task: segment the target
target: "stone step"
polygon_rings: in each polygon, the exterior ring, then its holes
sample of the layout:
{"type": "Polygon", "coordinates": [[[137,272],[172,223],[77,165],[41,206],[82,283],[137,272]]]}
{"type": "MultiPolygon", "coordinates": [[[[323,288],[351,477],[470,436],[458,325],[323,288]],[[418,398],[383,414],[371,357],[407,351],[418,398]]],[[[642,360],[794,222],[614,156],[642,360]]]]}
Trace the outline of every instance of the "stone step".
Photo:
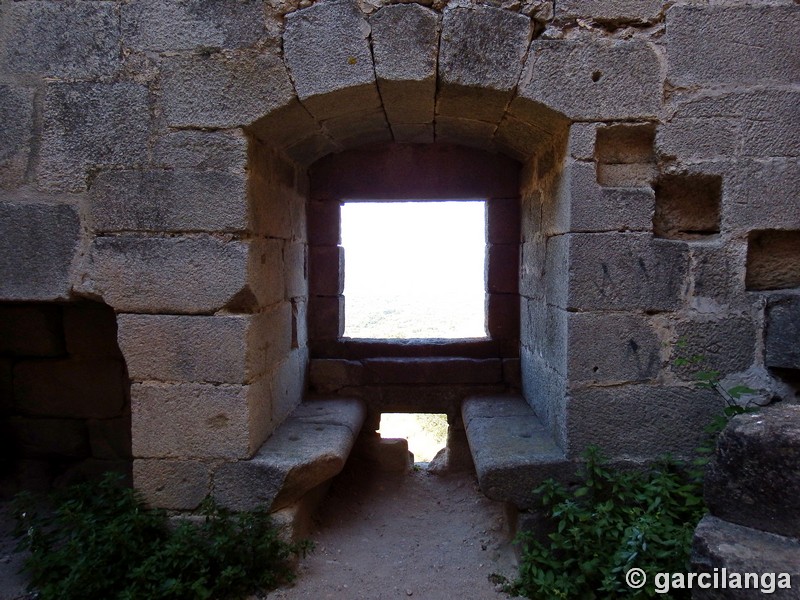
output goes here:
{"type": "MultiPolygon", "coordinates": [[[[775,574],[775,591],[769,598],[798,598],[797,586],[800,581],[800,540],[758,530],[728,522],[708,514],[700,522],[695,532],[692,547],[692,571],[715,574],[720,582],[724,579],[726,584],[719,583],[716,587],[721,589],[693,589],[692,600],[720,600],[730,598],[760,598],[765,597],[758,588],[732,590],[728,575],[732,573],[756,573],[761,584],[761,574],[775,574]],[[778,589],[778,576],[786,572],[790,577],[791,589],[778,589]]],[[[739,586],[744,588],[744,582],[739,586]]]]}
{"type": "Polygon", "coordinates": [[[462,416],[481,489],[486,496],[495,500],[509,502],[521,509],[531,508],[535,500],[533,490],[545,480],[552,477],[561,478],[566,474],[571,474],[573,467],[546,428],[522,397],[510,395],[472,397],[465,400],[462,406],[462,416]]]}
{"type": "Polygon", "coordinates": [[[302,402],[275,431],[251,459],[221,465],[214,475],[213,495],[220,504],[234,510],[250,510],[258,506],[266,506],[273,512],[293,505],[309,492],[332,478],[342,470],[365,419],[366,409],[363,401],[356,399],[330,398],[302,402]]]}

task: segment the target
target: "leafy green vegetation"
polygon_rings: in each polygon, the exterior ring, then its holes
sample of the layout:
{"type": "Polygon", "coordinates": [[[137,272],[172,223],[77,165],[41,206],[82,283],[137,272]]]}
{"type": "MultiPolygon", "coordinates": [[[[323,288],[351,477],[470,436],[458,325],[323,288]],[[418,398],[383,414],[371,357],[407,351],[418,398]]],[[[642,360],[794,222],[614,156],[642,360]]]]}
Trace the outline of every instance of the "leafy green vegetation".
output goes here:
{"type": "Polygon", "coordinates": [[[15,501],[19,547],[31,552],[24,567],[40,600],[162,600],[195,600],[237,598],[259,589],[268,589],[293,578],[290,557],[310,548],[307,543],[291,545],[280,540],[268,514],[262,510],[232,514],[207,498],[196,518],[171,521],[165,512],[147,508],[135,491],[121,485],[117,475],[108,475],[99,482],[76,485],[55,494],[45,507],[29,494],[20,494],[15,501]]]}
{"type": "Polygon", "coordinates": [[[636,566],[648,573],[689,571],[689,551],[694,528],[705,512],[702,496],[702,472],[698,469],[666,458],[645,471],[615,471],[607,468],[598,450],[591,447],[584,455],[586,461],[582,468],[582,484],[571,491],[552,479],[535,490],[554,529],[545,544],[529,535],[521,538],[524,547],[519,577],[512,590],[531,599],[606,599],[626,597],[655,597],[654,588],[630,589],[625,583],[625,573],[636,566]]]}

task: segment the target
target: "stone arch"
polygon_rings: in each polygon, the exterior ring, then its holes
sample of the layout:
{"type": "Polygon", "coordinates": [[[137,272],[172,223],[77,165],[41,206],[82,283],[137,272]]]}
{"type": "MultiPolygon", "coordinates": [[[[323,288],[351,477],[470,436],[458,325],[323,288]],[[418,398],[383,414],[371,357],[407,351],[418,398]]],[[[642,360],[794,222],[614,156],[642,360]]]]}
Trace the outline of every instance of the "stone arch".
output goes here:
{"type": "Polygon", "coordinates": [[[573,232],[617,231],[626,215],[598,189],[587,162],[594,159],[594,131],[601,122],[654,120],[659,109],[663,76],[652,44],[639,40],[533,40],[531,19],[493,7],[453,8],[442,14],[416,4],[390,5],[366,17],[353,0],[332,0],[286,15],[281,51],[271,48],[175,57],[162,67],[161,101],[165,121],[184,144],[217,143],[226,159],[224,167],[188,181],[180,171],[151,174],[109,171],[95,180],[94,228],[96,236],[89,254],[91,277],[85,292],[101,296],[119,312],[120,336],[132,378],[134,472],[137,483],[157,505],[192,509],[208,490],[219,462],[248,460],[303,396],[308,365],[306,247],[307,167],[326,155],[377,143],[439,143],[474,148],[511,157],[522,165],[521,367],[524,392],[561,447],[576,453],[591,437],[591,417],[567,424],[567,309],[581,306],[570,297],[568,278],[570,254],[585,239],[573,232]],[[116,192],[137,187],[164,189],[150,207],[124,202],[116,192]],[[589,216],[599,196],[610,205],[599,227],[589,216]],[[158,358],[192,343],[192,353],[177,362],[158,358]],[[164,344],[154,352],[137,343],[157,332],[164,344]],[[572,448],[570,427],[585,437],[572,448]],[[579,196],[570,193],[574,185],[584,186],[579,196]],[[175,277],[164,286],[165,274],[175,277]]]}

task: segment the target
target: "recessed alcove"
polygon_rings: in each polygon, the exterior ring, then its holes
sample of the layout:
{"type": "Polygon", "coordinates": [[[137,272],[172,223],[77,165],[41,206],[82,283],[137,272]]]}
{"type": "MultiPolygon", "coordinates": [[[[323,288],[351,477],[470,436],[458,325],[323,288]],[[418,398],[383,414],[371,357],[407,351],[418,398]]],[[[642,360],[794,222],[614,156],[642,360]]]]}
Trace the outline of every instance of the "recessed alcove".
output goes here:
{"type": "Polygon", "coordinates": [[[800,231],[792,230],[758,230],[750,233],[748,237],[746,276],[746,287],[750,290],[772,290],[796,288],[800,287],[800,231]]]}
{"type": "Polygon", "coordinates": [[[682,240],[696,240],[703,239],[719,234],[720,227],[721,178],[717,176],[703,175],[664,175],[658,179],[655,185],[655,212],[653,222],[654,235],[659,238],[682,240]]]}
{"type": "Polygon", "coordinates": [[[655,157],[653,147],[655,135],[655,127],[651,124],[643,124],[633,125],[624,124],[597,128],[595,154],[597,166],[597,180],[600,185],[608,187],[637,187],[649,185],[656,173],[655,157]]]}

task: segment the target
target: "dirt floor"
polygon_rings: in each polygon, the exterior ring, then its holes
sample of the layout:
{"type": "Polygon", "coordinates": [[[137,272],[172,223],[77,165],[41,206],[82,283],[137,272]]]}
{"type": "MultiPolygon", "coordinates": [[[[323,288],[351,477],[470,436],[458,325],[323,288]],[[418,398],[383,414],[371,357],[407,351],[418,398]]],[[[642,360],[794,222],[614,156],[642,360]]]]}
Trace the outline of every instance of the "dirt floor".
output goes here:
{"type": "Polygon", "coordinates": [[[436,475],[422,469],[403,474],[358,472],[354,470],[343,473],[335,483],[320,513],[318,523],[311,535],[317,546],[313,554],[301,562],[296,584],[291,588],[274,591],[265,597],[271,599],[309,599],[388,600],[411,597],[426,600],[479,600],[508,597],[497,582],[503,578],[513,579],[515,572],[513,552],[504,533],[502,506],[489,500],[478,491],[474,475],[467,473],[436,475]]]}
{"type": "MultiPolygon", "coordinates": [[[[373,470],[349,468],[335,481],[314,525],[311,537],[317,545],[315,551],[299,563],[298,580],[292,587],[276,590],[260,598],[287,599],[387,600],[412,597],[424,600],[486,600],[509,597],[500,591],[499,576],[513,579],[515,571],[513,553],[503,529],[502,505],[489,500],[479,492],[473,473],[437,475],[418,468],[406,474],[377,473],[373,470]]],[[[13,552],[14,544],[10,537],[11,520],[0,511],[0,600],[19,600],[33,598],[25,593],[25,580],[17,574],[23,557],[13,552]]]]}

